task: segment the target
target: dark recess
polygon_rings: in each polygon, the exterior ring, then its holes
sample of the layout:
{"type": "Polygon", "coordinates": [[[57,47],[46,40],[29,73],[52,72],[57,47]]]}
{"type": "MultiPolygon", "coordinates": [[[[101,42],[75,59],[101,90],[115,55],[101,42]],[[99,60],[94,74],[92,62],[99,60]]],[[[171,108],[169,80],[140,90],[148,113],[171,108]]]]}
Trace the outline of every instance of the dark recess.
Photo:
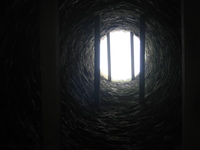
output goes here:
{"type": "MultiPolygon", "coordinates": [[[[131,149],[144,150],[148,149],[161,150],[176,150],[181,149],[182,130],[181,87],[181,4],[180,0],[134,0],[126,0],[122,1],[116,0],[93,1],[87,0],[60,0],[59,11],[60,28],[61,64],[61,84],[62,118],[61,130],[62,136],[62,149],[131,149]],[[124,29],[129,30],[139,36],[139,14],[145,14],[146,24],[146,66],[145,70],[146,98],[146,103],[142,105],[139,102],[139,78],[127,83],[115,83],[107,81],[105,78],[101,77],[100,102],[100,108],[93,108],[94,94],[94,87],[93,83],[94,77],[94,15],[99,14],[101,18],[101,36],[105,35],[112,30],[119,29],[124,29]]],[[[3,120],[0,125],[3,142],[2,146],[8,149],[42,149],[42,104],[40,96],[41,91],[40,86],[40,77],[39,8],[39,4],[36,0],[30,1],[12,0],[14,1],[5,1],[1,10],[0,30],[1,34],[0,63],[2,70],[0,77],[3,88],[2,101],[1,107],[3,120]]]]}

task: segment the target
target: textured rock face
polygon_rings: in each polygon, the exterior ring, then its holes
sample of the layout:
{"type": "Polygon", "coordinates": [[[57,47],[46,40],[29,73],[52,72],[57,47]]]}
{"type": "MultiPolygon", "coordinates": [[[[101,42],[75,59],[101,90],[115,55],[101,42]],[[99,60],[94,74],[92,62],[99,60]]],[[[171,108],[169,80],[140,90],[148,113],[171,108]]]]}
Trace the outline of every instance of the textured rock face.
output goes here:
{"type": "Polygon", "coordinates": [[[159,149],[176,147],[180,146],[181,132],[181,69],[180,36],[180,2],[163,2],[150,1],[148,2],[137,1],[133,2],[129,1],[122,2],[112,1],[106,2],[87,2],[83,3],[79,2],[72,4],[67,3],[63,4],[60,11],[62,50],[63,57],[62,76],[63,126],[63,144],[65,147],[94,148],[98,147],[102,149],[106,147],[123,149],[134,148],[142,149],[151,148],[159,149]],[[143,106],[138,103],[138,78],[130,83],[112,83],[101,77],[101,107],[97,110],[92,108],[93,99],[94,49],[94,19],[93,21],[94,14],[99,14],[101,18],[101,35],[102,37],[109,32],[116,29],[124,29],[132,31],[139,36],[139,14],[146,13],[146,85],[146,105],[143,106]],[[65,120],[72,120],[68,122],[65,120]]]}
{"type": "MultiPolygon", "coordinates": [[[[154,0],[150,1],[133,1],[129,0],[123,1],[114,0],[104,1],[91,1],[87,0],[83,1],[67,1],[61,0],[59,5],[60,25],[61,58],[62,126],[62,145],[63,149],[147,149],[178,149],[181,144],[181,41],[180,30],[181,26],[180,1],[173,0],[165,1],[164,0],[158,1],[154,0]],[[118,83],[108,82],[105,78],[101,77],[101,106],[97,109],[92,107],[93,103],[94,57],[94,22],[93,18],[95,14],[99,14],[101,18],[101,36],[103,37],[106,33],[116,29],[124,29],[132,31],[139,36],[139,14],[146,14],[146,104],[141,106],[138,102],[138,90],[139,80],[138,78],[128,83],[118,83]]],[[[1,64],[4,72],[1,77],[4,88],[3,96],[5,97],[3,112],[5,112],[2,128],[5,136],[5,144],[12,149],[41,149],[42,145],[41,122],[40,78],[39,35],[39,4],[35,1],[28,2],[15,0],[13,3],[6,2],[2,17],[1,30],[3,37],[1,48],[1,64]]]]}
{"type": "Polygon", "coordinates": [[[2,116],[0,129],[1,133],[1,149],[41,149],[42,140],[41,133],[41,121],[42,115],[41,115],[40,84],[40,59],[39,55],[40,51],[39,46],[39,4],[35,1],[20,1],[16,0],[14,1],[7,1],[2,3],[1,11],[1,36],[0,55],[1,73],[0,78],[3,91],[1,95],[1,103],[2,116]]]}

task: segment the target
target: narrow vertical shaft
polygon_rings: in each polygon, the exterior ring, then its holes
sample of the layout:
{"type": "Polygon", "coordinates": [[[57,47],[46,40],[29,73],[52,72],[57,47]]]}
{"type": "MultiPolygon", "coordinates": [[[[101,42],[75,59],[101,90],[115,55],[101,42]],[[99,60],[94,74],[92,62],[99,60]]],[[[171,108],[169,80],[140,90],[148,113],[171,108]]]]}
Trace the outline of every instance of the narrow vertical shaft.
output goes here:
{"type": "Polygon", "coordinates": [[[131,76],[133,81],[135,78],[134,73],[135,75],[134,70],[134,45],[133,36],[133,32],[130,32],[130,41],[131,55],[131,76]]]}
{"type": "Polygon", "coordinates": [[[108,63],[108,80],[111,81],[111,61],[110,48],[110,33],[107,33],[107,49],[108,63]]]}

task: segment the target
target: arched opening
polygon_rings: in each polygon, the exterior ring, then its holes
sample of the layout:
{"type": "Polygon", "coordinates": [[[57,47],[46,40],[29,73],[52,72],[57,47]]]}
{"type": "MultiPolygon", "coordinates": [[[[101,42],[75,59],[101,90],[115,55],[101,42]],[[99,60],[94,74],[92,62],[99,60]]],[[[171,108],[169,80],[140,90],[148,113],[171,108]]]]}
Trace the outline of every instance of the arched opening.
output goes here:
{"type": "Polygon", "coordinates": [[[116,82],[126,82],[131,81],[132,77],[132,72],[135,78],[138,75],[140,71],[140,40],[135,34],[131,34],[131,32],[130,31],[122,30],[116,30],[109,32],[110,36],[105,36],[101,38],[100,49],[100,67],[101,75],[107,79],[108,79],[109,69],[109,64],[108,62],[110,58],[111,66],[110,65],[111,72],[111,81],[116,82]],[[110,45],[110,57],[108,54],[108,45],[110,45]],[[131,44],[133,44],[133,54],[131,51],[131,44]],[[133,66],[133,72],[132,70],[132,64],[133,66]],[[110,38],[109,40],[107,39],[110,38]],[[133,40],[132,42],[130,41],[133,40]]]}

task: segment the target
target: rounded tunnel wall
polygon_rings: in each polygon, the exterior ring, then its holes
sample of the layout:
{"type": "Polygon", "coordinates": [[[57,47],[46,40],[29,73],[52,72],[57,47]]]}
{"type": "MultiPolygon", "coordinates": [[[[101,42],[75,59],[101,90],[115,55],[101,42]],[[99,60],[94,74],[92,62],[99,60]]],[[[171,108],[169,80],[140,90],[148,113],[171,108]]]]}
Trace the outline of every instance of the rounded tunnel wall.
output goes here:
{"type": "MultiPolygon", "coordinates": [[[[60,32],[61,70],[61,90],[62,112],[61,132],[62,136],[62,149],[137,149],[141,150],[150,149],[177,149],[181,149],[181,139],[182,135],[181,130],[182,123],[181,122],[181,91],[182,87],[181,82],[181,12],[181,2],[177,0],[160,1],[154,0],[149,1],[139,0],[134,1],[128,0],[121,1],[117,0],[92,1],[86,0],[69,0],[71,1],[59,0],[59,7],[60,32]],[[94,15],[100,15],[100,29],[102,37],[112,30],[122,29],[132,31],[139,37],[139,14],[145,14],[146,27],[145,32],[146,39],[145,94],[145,104],[139,104],[139,77],[130,82],[110,82],[101,76],[100,85],[100,105],[97,109],[93,107],[94,95],[94,15]]],[[[16,0],[12,2],[7,1],[2,12],[1,32],[3,36],[1,48],[1,68],[4,69],[1,77],[4,88],[3,93],[4,100],[2,109],[4,113],[2,127],[5,142],[3,142],[8,149],[42,149],[42,105],[41,98],[40,79],[39,7],[38,1],[24,1],[16,0]]]]}
{"type": "Polygon", "coordinates": [[[71,4],[67,3],[62,5],[60,9],[61,33],[61,55],[62,64],[61,68],[62,92],[62,103],[63,131],[65,130],[63,138],[63,142],[66,147],[87,148],[102,148],[121,149],[138,148],[142,149],[149,148],[166,148],[179,147],[181,142],[181,58],[180,35],[180,2],[176,1],[172,2],[153,2],[137,1],[133,2],[127,1],[110,1],[108,2],[87,2],[83,3],[79,2],[71,4]],[[101,76],[100,85],[100,108],[93,108],[94,94],[94,20],[95,15],[100,15],[100,31],[101,37],[105,36],[108,32],[119,29],[132,31],[139,36],[139,14],[145,14],[146,20],[146,47],[145,89],[146,105],[141,105],[138,98],[139,94],[139,77],[132,81],[127,83],[115,82],[110,82],[101,76]],[[74,142],[66,142],[72,138],[74,142]],[[67,16],[65,11],[70,12],[67,16]],[[66,120],[72,120],[67,123],[66,120]]]}

